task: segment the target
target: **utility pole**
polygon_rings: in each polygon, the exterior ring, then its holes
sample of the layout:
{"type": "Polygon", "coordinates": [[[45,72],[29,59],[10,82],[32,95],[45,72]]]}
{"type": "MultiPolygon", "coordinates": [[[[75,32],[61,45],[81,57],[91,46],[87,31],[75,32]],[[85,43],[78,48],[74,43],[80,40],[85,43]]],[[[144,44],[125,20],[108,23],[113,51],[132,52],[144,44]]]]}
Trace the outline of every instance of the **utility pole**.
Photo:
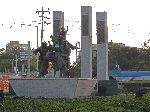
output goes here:
{"type": "Polygon", "coordinates": [[[50,15],[49,7],[47,11],[44,11],[43,8],[43,6],[41,11],[36,10],[38,11],[35,12],[39,14],[40,13],[42,13],[41,16],[38,17],[42,17],[42,21],[41,22],[42,26],[41,33],[41,42],[42,44],[43,36],[43,30],[44,32],[43,25],[44,23],[49,24],[51,23],[47,23],[44,21],[43,23],[43,18],[47,18],[48,19],[47,17],[44,17],[44,13],[48,12],[50,15]]]}

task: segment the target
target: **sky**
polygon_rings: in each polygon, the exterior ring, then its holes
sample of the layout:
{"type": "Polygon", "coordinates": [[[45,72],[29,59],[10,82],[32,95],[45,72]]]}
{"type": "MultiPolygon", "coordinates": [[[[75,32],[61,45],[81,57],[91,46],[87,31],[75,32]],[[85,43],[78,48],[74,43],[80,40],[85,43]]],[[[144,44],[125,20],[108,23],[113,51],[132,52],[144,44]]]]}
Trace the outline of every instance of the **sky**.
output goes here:
{"type": "MultiPolygon", "coordinates": [[[[31,40],[31,48],[36,48],[37,47],[36,43],[37,39],[37,31],[35,26],[39,25],[39,37],[40,35],[41,25],[37,23],[39,23],[41,19],[39,14],[36,13],[37,9],[41,11],[42,7],[47,11],[49,7],[50,14],[46,13],[43,15],[51,18],[46,22],[52,23],[44,26],[44,36],[43,40],[48,42],[50,35],[53,35],[53,20],[52,15],[53,17],[53,11],[64,11],[64,21],[65,27],[68,26],[67,40],[74,45],[77,41],[81,42],[81,6],[92,6],[92,44],[96,44],[97,39],[96,38],[96,12],[101,12],[106,11],[107,13],[108,36],[108,41],[112,40],[113,42],[122,43],[128,46],[135,47],[142,47],[143,42],[150,39],[150,7],[149,8],[150,0],[0,0],[0,15],[1,13],[0,22],[0,48],[5,48],[6,44],[11,41],[20,41],[21,44],[27,44],[31,40]],[[26,25],[20,25],[24,23],[26,25]]],[[[71,61],[75,61],[75,51],[72,51],[71,57],[72,55],[71,61]]]]}

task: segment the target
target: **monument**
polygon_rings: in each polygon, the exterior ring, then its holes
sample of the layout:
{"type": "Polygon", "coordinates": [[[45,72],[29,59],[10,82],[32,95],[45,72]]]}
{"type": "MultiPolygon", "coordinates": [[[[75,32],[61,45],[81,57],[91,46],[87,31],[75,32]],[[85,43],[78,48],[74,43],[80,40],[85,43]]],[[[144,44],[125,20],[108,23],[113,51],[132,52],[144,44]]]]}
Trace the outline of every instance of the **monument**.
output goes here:
{"type": "Polygon", "coordinates": [[[108,73],[108,35],[107,20],[107,12],[96,12],[96,20],[97,36],[97,79],[100,80],[109,80],[108,73]]]}
{"type": "Polygon", "coordinates": [[[64,12],[60,11],[53,11],[53,35],[56,39],[57,40],[60,32],[62,27],[63,29],[64,27],[64,12]]]}
{"type": "Polygon", "coordinates": [[[64,26],[64,12],[60,11],[53,11],[53,35],[50,36],[51,42],[49,40],[49,46],[46,42],[42,42],[40,47],[36,49],[35,50],[33,53],[36,54],[39,52],[40,53],[39,62],[39,77],[43,77],[48,73],[47,68],[48,70],[49,62],[53,63],[52,64],[52,67],[54,71],[54,78],[57,75],[59,75],[59,77],[69,77],[70,62],[70,58],[69,57],[71,52],[71,48],[73,50],[77,47],[75,46],[74,46],[66,40],[66,35],[68,31],[68,26],[66,31],[65,29],[64,26]],[[52,45],[51,43],[52,41],[52,45]]]}
{"type": "Polygon", "coordinates": [[[40,53],[39,60],[39,77],[44,77],[48,72],[49,62],[53,63],[52,64],[52,68],[54,69],[54,76],[55,76],[57,71],[60,71],[60,77],[69,77],[70,62],[70,58],[69,58],[71,51],[71,50],[75,49],[76,46],[74,46],[65,39],[66,35],[66,32],[64,28],[62,27],[60,32],[58,33],[57,37],[55,37],[51,35],[50,37],[52,40],[53,44],[50,44],[50,41],[48,46],[46,42],[42,42],[40,47],[34,50],[33,53],[36,54],[39,52],[40,53]]]}
{"type": "Polygon", "coordinates": [[[92,7],[90,6],[81,6],[81,77],[84,78],[92,78],[92,7]]]}
{"type": "Polygon", "coordinates": [[[96,20],[97,36],[97,72],[98,88],[98,95],[103,96],[109,96],[116,95],[117,93],[118,85],[116,80],[109,80],[108,71],[108,35],[107,18],[107,12],[96,12],[96,20]]]}
{"type": "Polygon", "coordinates": [[[40,78],[30,79],[9,79],[10,84],[14,91],[15,95],[19,96],[34,97],[58,98],[74,98],[85,97],[89,96],[94,95],[97,90],[97,79],[92,79],[92,7],[90,6],[81,6],[81,53],[82,51],[81,58],[81,78],[68,78],[69,76],[70,60],[69,55],[70,57],[71,50],[75,49],[76,47],[74,46],[66,40],[66,34],[68,30],[64,28],[64,13],[61,11],[54,11],[53,14],[53,35],[50,36],[51,42],[49,40],[49,44],[45,43],[47,42],[42,42],[40,47],[36,49],[35,49],[34,53],[40,53],[39,62],[39,70],[40,78]],[[47,74],[48,63],[51,62],[53,66],[55,76],[59,71],[61,77],[59,78],[47,78],[43,77],[47,74]]]}

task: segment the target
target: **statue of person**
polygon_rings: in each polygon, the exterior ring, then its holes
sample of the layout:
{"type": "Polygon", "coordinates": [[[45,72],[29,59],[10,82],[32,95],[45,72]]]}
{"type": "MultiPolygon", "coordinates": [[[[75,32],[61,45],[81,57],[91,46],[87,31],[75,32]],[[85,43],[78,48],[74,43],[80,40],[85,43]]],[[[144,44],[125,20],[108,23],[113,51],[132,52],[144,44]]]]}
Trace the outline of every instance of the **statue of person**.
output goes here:
{"type": "Polygon", "coordinates": [[[54,47],[57,43],[58,45],[58,40],[56,36],[55,37],[51,35],[50,38],[53,43],[54,47]]]}
{"type": "Polygon", "coordinates": [[[61,55],[63,62],[63,70],[65,74],[63,75],[66,75],[68,77],[69,76],[70,62],[70,58],[69,57],[71,52],[71,48],[72,50],[76,47],[74,46],[66,40],[63,40],[63,42],[60,48],[61,50],[61,55]]]}
{"type": "Polygon", "coordinates": [[[62,43],[63,45],[63,41],[66,40],[66,35],[68,31],[67,29],[66,31],[64,27],[62,27],[60,32],[58,40],[59,40],[59,45],[61,46],[62,43]]]}
{"type": "Polygon", "coordinates": [[[64,27],[62,27],[60,33],[60,38],[61,36],[62,40],[66,40],[66,35],[68,31],[67,29],[66,31],[64,27]]]}
{"type": "Polygon", "coordinates": [[[48,56],[46,54],[46,57],[50,57],[45,59],[48,59],[51,63],[52,61],[52,64],[54,69],[54,73],[55,75],[57,70],[58,72],[60,69],[60,74],[61,78],[63,73],[64,76],[67,76],[69,72],[68,69],[69,71],[70,65],[70,60],[69,55],[70,57],[71,49],[73,49],[71,50],[75,49],[76,46],[74,46],[66,40],[66,34],[68,30],[64,30],[66,29],[63,27],[62,27],[60,32],[59,33],[58,37],[56,34],[53,36],[51,35],[50,37],[53,43],[52,52],[48,53],[47,52],[48,56]]]}
{"type": "Polygon", "coordinates": [[[68,74],[69,76],[68,71],[70,67],[70,58],[69,58],[71,51],[70,46],[69,46],[67,41],[64,41],[62,49],[62,56],[64,60],[65,66],[66,64],[66,68],[67,76],[68,74]]]}
{"type": "Polygon", "coordinates": [[[39,52],[40,53],[39,60],[39,77],[44,77],[44,74],[45,76],[48,72],[48,70],[47,70],[49,66],[49,56],[48,52],[52,50],[52,46],[49,45],[48,47],[47,44],[44,40],[44,42],[42,42],[40,47],[36,49],[33,53],[36,54],[39,52]]]}

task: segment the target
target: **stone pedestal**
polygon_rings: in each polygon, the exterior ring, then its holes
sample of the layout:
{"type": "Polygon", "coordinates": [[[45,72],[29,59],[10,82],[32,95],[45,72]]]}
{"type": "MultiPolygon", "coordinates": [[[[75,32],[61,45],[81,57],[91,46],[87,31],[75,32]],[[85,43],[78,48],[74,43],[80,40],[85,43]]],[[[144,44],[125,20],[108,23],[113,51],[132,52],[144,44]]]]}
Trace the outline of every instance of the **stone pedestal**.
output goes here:
{"type": "Polygon", "coordinates": [[[51,98],[72,98],[87,97],[93,95],[95,94],[92,94],[97,92],[96,84],[97,86],[97,80],[90,79],[84,78],[85,79],[79,78],[42,78],[30,79],[26,79],[20,78],[22,79],[9,79],[9,81],[11,89],[11,93],[19,97],[29,97],[36,98],[40,97],[51,98]]]}
{"type": "Polygon", "coordinates": [[[108,96],[117,95],[118,93],[118,82],[115,80],[99,80],[98,83],[98,96],[108,96]]]}

